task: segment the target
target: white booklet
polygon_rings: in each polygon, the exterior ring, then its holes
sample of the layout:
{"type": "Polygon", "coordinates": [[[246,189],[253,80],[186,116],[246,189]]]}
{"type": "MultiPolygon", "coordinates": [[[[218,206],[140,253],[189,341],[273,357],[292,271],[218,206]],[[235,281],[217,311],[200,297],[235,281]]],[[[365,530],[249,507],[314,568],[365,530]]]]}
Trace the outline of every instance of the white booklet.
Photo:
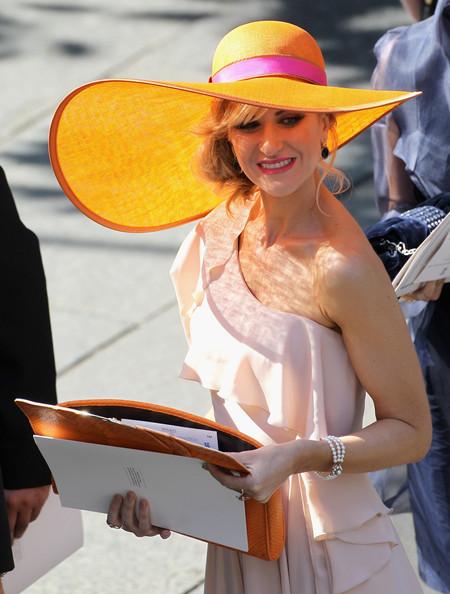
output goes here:
{"type": "Polygon", "coordinates": [[[406,295],[415,291],[425,282],[439,280],[450,281],[450,212],[444,219],[422,243],[397,274],[393,281],[393,286],[398,297],[406,295]]]}
{"type": "Polygon", "coordinates": [[[152,522],[156,525],[187,535],[248,552],[248,543],[244,502],[238,499],[238,493],[224,487],[212,477],[208,471],[202,468],[202,460],[175,455],[38,436],[34,436],[35,440],[51,470],[58,489],[63,506],[103,513],[107,513],[112,496],[116,493],[124,494],[132,489],[139,497],[148,498],[151,508],[152,522]]]}
{"type": "Polygon", "coordinates": [[[5,594],[17,594],[21,592],[78,549],[83,546],[83,532],[81,512],[77,510],[63,508],[58,496],[51,492],[37,519],[30,524],[22,538],[16,540],[12,549],[16,568],[3,577],[3,583],[5,594]]]}

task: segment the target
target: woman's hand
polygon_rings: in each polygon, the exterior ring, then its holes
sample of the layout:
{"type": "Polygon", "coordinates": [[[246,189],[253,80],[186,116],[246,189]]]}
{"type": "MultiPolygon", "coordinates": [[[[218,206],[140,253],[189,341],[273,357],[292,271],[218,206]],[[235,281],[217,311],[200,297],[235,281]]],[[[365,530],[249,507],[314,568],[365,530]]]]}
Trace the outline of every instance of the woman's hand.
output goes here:
{"type": "Polygon", "coordinates": [[[226,487],[241,493],[244,498],[250,498],[263,503],[267,502],[271,496],[286,479],[292,474],[305,471],[316,470],[326,470],[331,464],[331,456],[329,447],[323,443],[306,440],[297,440],[279,444],[269,445],[250,451],[229,454],[243,464],[250,470],[251,474],[244,476],[235,476],[228,473],[213,464],[205,464],[204,468],[210,472],[213,477],[226,487]]]}
{"type": "Polygon", "coordinates": [[[419,300],[426,301],[434,301],[439,299],[445,280],[438,280],[436,281],[432,281],[426,282],[418,289],[412,293],[409,294],[402,297],[402,300],[407,301],[415,301],[419,300]]]}
{"type": "Polygon", "coordinates": [[[118,494],[114,496],[111,502],[106,520],[108,525],[113,528],[121,528],[127,532],[131,532],[138,537],[159,535],[163,539],[169,538],[171,534],[170,530],[162,528],[152,525],[149,502],[145,499],[140,499],[138,503],[136,493],[129,491],[125,497],[118,494]]]}

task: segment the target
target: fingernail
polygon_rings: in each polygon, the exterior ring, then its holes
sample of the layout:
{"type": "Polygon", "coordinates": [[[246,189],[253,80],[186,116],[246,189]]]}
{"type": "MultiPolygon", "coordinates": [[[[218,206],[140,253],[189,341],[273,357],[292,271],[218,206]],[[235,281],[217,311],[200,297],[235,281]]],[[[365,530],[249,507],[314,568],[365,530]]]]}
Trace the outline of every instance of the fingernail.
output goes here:
{"type": "Polygon", "coordinates": [[[205,462],[203,463],[202,464],[202,468],[206,470],[208,470],[208,466],[206,462],[205,462]]]}

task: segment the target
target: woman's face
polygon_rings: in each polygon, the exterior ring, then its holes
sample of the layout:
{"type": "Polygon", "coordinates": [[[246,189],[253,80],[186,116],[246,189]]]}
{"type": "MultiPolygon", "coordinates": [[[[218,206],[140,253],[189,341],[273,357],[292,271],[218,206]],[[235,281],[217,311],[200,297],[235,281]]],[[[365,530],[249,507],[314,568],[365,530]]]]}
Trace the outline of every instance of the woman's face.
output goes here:
{"type": "Polygon", "coordinates": [[[245,175],[262,191],[273,197],[282,197],[292,195],[306,184],[314,182],[314,174],[321,157],[321,146],[326,143],[329,120],[327,114],[305,113],[291,111],[268,109],[262,115],[256,116],[245,123],[232,127],[229,132],[229,138],[238,162],[245,175]]]}

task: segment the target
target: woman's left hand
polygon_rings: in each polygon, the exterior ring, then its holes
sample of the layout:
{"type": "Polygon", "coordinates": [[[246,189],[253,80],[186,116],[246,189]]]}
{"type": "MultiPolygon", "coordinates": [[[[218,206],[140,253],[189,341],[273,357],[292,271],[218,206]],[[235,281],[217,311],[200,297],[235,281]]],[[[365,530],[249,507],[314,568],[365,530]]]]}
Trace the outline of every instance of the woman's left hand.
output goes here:
{"type": "Polygon", "coordinates": [[[220,482],[223,486],[241,493],[244,498],[250,498],[263,503],[267,502],[271,496],[277,489],[293,472],[293,457],[288,443],[269,445],[254,450],[229,454],[234,458],[247,467],[252,473],[246,476],[235,476],[212,464],[205,464],[204,468],[208,470],[214,478],[220,482]]]}

